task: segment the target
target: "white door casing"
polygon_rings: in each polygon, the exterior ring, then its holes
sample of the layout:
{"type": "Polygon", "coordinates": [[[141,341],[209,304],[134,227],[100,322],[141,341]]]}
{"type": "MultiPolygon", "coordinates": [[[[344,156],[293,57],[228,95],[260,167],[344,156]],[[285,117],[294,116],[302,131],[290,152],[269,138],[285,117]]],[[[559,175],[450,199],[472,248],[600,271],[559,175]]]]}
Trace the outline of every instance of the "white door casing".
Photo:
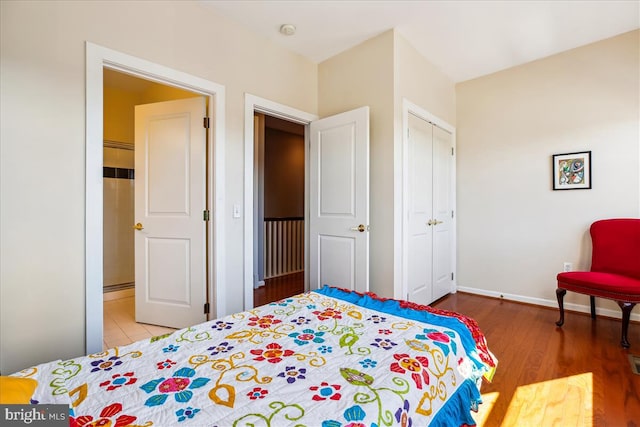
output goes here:
{"type": "Polygon", "coordinates": [[[204,95],[208,99],[207,107],[212,123],[209,133],[210,148],[208,154],[210,168],[208,196],[213,208],[211,224],[208,236],[211,246],[209,262],[212,267],[209,277],[210,292],[213,297],[211,317],[222,317],[230,312],[225,288],[226,258],[223,248],[226,241],[225,222],[225,150],[225,88],[220,84],[171,68],[86,41],[86,71],[85,158],[86,162],[85,181],[85,354],[101,352],[103,348],[103,150],[103,88],[103,68],[109,68],[145,79],[180,88],[204,95]]]}
{"type": "Polygon", "coordinates": [[[206,103],[204,97],[192,98],[135,106],[135,221],[144,228],[135,231],[136,321],[176,328],[180,328],[206,321],[204,310],[206,290],[205,247],[205,224],[202,213],[206,208],[205,186],[206,174],[206,130],[203,125],[203,119],[206,115],[206,103]]]}
{"type": "Polygon", "coordinates": [[[453,274],[455,270],[455,248],[454,189],[453,176],[455,167],[453,152],[454,139],[451,127],[445,123],[405,101],[405,128],[406,132],[404,162],[404,193],[403,280],[404,294],[408,300],[423,304],[428,304],[455,290],[453,274]]]}
{"type": "MultiPolygon", "coordinates": [[[[245,94],[244,165],[244,209],[245,213],[244,222],[244,291],[243,306],[246,311],[254,308],[253,296],[254,288],[254,279],[257,269],[255,260],[256,252],[255,246],[258,239],[258,225],[255,221],[259,215],[260,194],[261,190],[256,183],[257,179],[255,173],[259,168],[259,164],[256,158],[255,145],[255,139],[256,125],[254,119],[255,113],[266,114],[296,123],[305,125],[305,147],[308,147],[308,128],[310,123],[318,118],[317,116],[285,105],[249,94],[245,94]]],[[[308,150],[305,150],[305,217],[308,213],[308,150]]],[[[308,290],[308,251],[305,251],[305,290],[308,290]]],[[[305,221],[305,248],[308,247],[308,221],[305,221]]]]}
{"type": "Polygon", "coordinates": [[[310,126],[309,169],[309,272],[310,288],[315,289],[326,284],[363,292],[369,290],[369,107],[362,107],[357,109],[312,122],[310,126]]]}

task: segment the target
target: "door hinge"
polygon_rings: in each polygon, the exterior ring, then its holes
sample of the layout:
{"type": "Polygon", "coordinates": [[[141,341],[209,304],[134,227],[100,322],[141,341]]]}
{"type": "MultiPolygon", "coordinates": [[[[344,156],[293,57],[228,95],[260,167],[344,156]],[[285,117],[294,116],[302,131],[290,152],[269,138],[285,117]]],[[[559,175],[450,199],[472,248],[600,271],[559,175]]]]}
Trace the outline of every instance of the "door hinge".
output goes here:
{"type": "Polygon", "coordinates": [[[452,210],[451,213],[451,217],[453,220],[454,216],[454,210],[452,210]]]}
{"type": "Polygon", "coordinates": [[[209,314],[210,312],[210,305],[209,303],[205,303],[204,306],[204,314],[209,314]]]}
{"type": "Polygon", "coordinates": [[[454,149],[455,148],[451,147],[451,155],[454,156],[454,149]]]}
{"type": "Polygon", "coordinates": [[[203,127],[207,129],[211,128],[210,127],[210,118],[208,117],[204,117],[203,122],[203,127]]]}
{"type": "Polygon", "coordinates": [[[203,213],[203,220],[205,221],[209,221],[210,219],[210,211],[208,210],[204,210],[203,213]]]}
{"type": "Polygon", "coordinates": [[[454,274],[452,271],[451,275],[451,279],[453,282],[454,278],[454,274]]]}

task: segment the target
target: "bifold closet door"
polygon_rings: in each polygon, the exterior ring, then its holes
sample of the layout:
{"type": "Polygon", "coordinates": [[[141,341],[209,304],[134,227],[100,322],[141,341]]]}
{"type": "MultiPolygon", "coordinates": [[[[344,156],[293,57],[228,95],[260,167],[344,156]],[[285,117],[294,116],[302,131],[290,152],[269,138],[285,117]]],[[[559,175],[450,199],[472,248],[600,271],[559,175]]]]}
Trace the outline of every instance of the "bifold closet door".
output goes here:
{"type": "Polygon", "coordinates": [[[407,269],[408,299],[416,303],[427,304],[432,301],[432,263],[433,255],[432,250],[433,228],[427,225],[431,219],[432,211],[432,172],[431,168],[433,151],[432,132],[432,125],[428,122],[410,114],[409,119],[407,154],[407,173],[408,177],[406,194],[408,199],[407,244],[407,269]]]}
{"type": "Polygon", "coordinates": [[[450,292],[452,280],[451,245],[452,232],[451,227],[451,192],[452,138],[451,134],[425,120],[410,114],[408,123],[407,166],[407,219],[406,248],[406,275],[408,287],[408,300],[426,305],[450,292]]]}

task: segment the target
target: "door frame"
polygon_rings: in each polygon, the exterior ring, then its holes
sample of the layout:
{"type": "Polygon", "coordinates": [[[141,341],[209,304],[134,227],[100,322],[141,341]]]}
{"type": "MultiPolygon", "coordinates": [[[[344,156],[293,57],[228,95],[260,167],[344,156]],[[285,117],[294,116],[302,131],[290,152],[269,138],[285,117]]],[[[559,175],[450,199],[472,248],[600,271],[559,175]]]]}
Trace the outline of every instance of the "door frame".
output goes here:
{"type": "Polygon", "coordinates": [[[451,223],[451,266],[454,277],[452,281],[451,293],[455,293],[457,289],[457,277],[456,256],[457,250],[456,246],[457,238],[456,234],[457,226],[456,191],[456,128],[444,120],[431,113],[414,103],[403,97],[402,102],[402,212],[400,216],[401,220],[401,246],[402,250],[401,261],[401,298],[406,300],[408,293],[408,263],[407,245],[408,241],[407,233],[408,227],[408,195],[406,192],[408,189],[408,147],[409,115],[411,114],[421,119],[429,122],[451,133],[452,137],[453,156],[451,162],[451,208],[454,213],[451,223]]]}
{"type": "Polygon", "coordinates": [[[86,163],[85,174],[85,350],[87,354],[101,352],[103,347],[103,143],[103,67],[148,80],[198,93],[209,98],[208,114],[213,125],[209,128],[209,170],[208,187],[209,209],[213,211],[212,224],[209,228],[209,280],[209,293],[213,296],[215,312],[211,316],[218,317],[225,315],[225,260],[223,247],[225,242],[224,211],[224,176],[225,88],[217,83],[86,41],[86,74],[85,159],[86,163]]]}
{"type": "Polygon", "coordinates": [[[308,256],[309,228],[308,220],[309,204],[308,200],[309,194],[309,125],[312,121],[317,120],[318,116],[272,101],[245,93],[244,126],[244,240],[244,310],[249,310],[253,308],[254,277],[254,254],[257,232],[254,228],[255,207],[254,202],[254,176],[255,170],[254,147],[254,112],[261,113],[303,125],[305,126],[305,203],[304,211],[305,215],[304,264],[305,272],[304,277],[305,289],[308,289],[308,256]]]}

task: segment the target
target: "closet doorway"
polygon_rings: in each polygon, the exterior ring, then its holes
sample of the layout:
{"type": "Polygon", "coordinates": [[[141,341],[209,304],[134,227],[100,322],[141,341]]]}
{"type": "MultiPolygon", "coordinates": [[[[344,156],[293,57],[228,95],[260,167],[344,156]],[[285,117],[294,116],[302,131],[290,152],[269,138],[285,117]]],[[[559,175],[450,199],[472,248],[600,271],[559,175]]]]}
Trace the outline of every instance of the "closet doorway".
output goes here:
{"type": "Polygon", "coordinates": [[[254,306],[258,306],[304,292],[305,176],[305,125],[289,121],[262,113],[254,112],[255,173],[254,178],[255,198],[254,209],[256,245],[255,250],[254,306]]]}
{"type": "Polygon", "coordinates": [[[455,129],[447,123],[405,100],[403,108],[404,143],[403,168],[403,262],[403,296],[409,301],[427,305],[455,290],[455,129]]]}

